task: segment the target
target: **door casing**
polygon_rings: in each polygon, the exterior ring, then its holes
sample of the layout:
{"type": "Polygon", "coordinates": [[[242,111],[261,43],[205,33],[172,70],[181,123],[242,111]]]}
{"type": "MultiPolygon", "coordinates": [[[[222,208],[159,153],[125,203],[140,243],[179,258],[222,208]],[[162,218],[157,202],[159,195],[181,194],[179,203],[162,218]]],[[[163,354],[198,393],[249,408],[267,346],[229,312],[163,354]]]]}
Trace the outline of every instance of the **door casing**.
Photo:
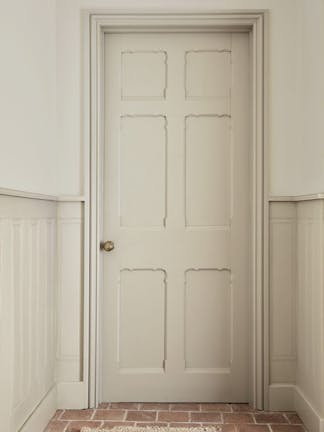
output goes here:
{"type": "Polygon", "coordinates": [[[250,33],[251,52],[252,100],[251,150],[252,156],[252,169],[251,272],[250,303],[250,404],[257,409],[266,409],[268,405],[268,351],[269,339],[268,316],[268,177],[267,114],[267,11],[201,11],[187,13],[179,11],[145,11],[137,12],[133,10],[115,11],[88,11],[83,11],[83,45],[84,49],[83,68],[83,98],[82,105],[84,154],[85,162],[85,263],[84,306],[84,346],[83,379],[89,388],[88,403],[89,407],[95,407],[99,399],[100,385],[100,301],[102,277],[102,255],[100,251],[103,191],[103,129],[103,50],[105,33],[128,32],[149,32],[153,30],[161,32],[223,32],[246,31],[250,33]]]}

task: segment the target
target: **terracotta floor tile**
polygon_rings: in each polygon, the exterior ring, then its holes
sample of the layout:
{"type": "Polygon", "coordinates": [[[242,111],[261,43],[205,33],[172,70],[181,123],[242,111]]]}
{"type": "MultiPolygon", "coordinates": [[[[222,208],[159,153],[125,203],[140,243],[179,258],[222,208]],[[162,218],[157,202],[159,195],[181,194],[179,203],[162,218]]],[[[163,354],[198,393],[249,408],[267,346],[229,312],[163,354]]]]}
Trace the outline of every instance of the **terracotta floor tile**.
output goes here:
{"type": "Polygon", "coordinates": [[[168,403],[141,403],[139,409],[142,410],[151,410],[164,411],[168,411],[170,407],[170,404],[168,403]]]}
{"type": "Polygon", "coordinates": [[[125,421],[121,422],[108,421],[103,423],[103,427],[110,429],[114,427],[123,426],[135,426],[135,422],[129,422],[125,421]]]}
{"type": "Polygon", "coordinates": [[[71,421],[69,424],[68,429],[67,427],[66,432],[80,432],[83,427],[97,428],[101,426],[101,422],[95,421],[71,421]]]}
{"type": "Polygon", "coordinates": [[[58,420],[64,411],[65,410],[60,409],[58,411],[57,409],[53,416],[51,420],[58,420]]]}
{"type": "Polygon", "coordinates": [[[238,424],[237,427],[238,432],[270,432],[269,426],[268,425],[254,424],[238,424]]]}
{"type": "Polygon", "coordinates": [[[209,422],[220,423],[222,420],[221,416],[219,413],[213,412],[192,412],[191,415],[191,421],[196,422],[209,422]]]}
{"type": "Polygon", "coordinates": [[[60,421],[53,419],[50,423],[45,430],[45,432],[63,432],[68,424],[68,421],[60,421]]]}
{"type": "Polygon", "coordinates": [[[126,420],[133,421],[145,422],[154,421],[156,420],[156,411],[128,411],[127,415],[126,420]]]}
{"type": "Polygon", "coordinates": [[[170,405],[172,406],[170,407],[171,411],[200,411],[200,404],[196,403],[175,403],[170,405]]]}
{"type": "Polygon", "coordinates": [[[189,420],[189,412],[179,412],[175,411],[169,412],[163,411],[158,413],[158,421],[167,422],[188,422],[189,420]]]}
{"type": "Polygon", "coordinates": [[[289,422],[289,423],[297,425],[300,424],[304,424],[298,415],[299,414],[293,413],[285,413],[285,416],[288,418],[289,422]]]}
{"type": "Polygon", "coordinates": [[[241,403],[243,404],[231,404],[232,409],[236,412],[255,412],[257,411],[248,404],[241,403]]]}
{"type": "Polygon", "coordinates": [[[282,424],[271,424],[270,426],[272,431],[275,432],[305,432],[305,429],[303,425],[282,424]]]}
{"type": "Polygon", "coordinates": [[[213,404],[183,403],[179,404],[157,403],[102,403],[98,409],[78,410],[58,410],[45,430],[47,432],[79,432],[85,426],[96,428],[101,427],[112,428],[116,426],[157,426],[186,427],[213,426],[221,428],[221,432],[306,432],[301,420],[295,412],[268,412],[254,410],[246,404],[213,404]]]}
{"type": "Polygon", "coordinates": [[[94,414],[93,419],[96,420],[116,420],[120,421],[125,419],[126,411],[124,410],[104,409],[97,409],[94,414]]]}
{"type": "Polygon", "coordinates": [[[199,405],[201,405],[201,411],[206,411],[225,412],[232,412],[232,409],[230,404],[214,403],[204,403],[199,405]]]}
{"type": "Polygon", "coordinates": [[[232,423],[236,424],[247,423],[254,423],[254,421],[253,416],[249,413],[242,412],[238,413],[237,412],[235,413],[223,413],[224,423],[232,423]]]}
{"type": "Polygon", "coordinates": [[[60,419],[65,420],[90,420],[94,412],[94,410],[92,409],[86,409],[84,410],[65,410],[61,416],[60,419]]]}
{"type": "Polygon", "coordinates": [[[139,403],[125,402],[122,402],[118,403],[111,403],[111,406],[109,406],[113,409],[126,409],[137,410],[139,406],[139,403]]]}
{"type": "Polygon", "coordinates": [[[256,413],[254,416],[257,423],[288,423],[288,421],[283,414],[279,413],[256,413]]]}

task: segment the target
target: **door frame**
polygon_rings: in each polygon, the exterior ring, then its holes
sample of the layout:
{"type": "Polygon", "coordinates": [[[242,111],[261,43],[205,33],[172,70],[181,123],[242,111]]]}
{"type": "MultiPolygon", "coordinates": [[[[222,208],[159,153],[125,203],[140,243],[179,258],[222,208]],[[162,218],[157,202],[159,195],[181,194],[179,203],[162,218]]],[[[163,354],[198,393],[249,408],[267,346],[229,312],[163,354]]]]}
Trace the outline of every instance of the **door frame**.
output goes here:
{"type": "Polygon", "coordinates": [[[104,137],[103,130],[103,60],[104,34],[131,31],[151,32],[157,30],[163,32],[176,31],[205,32],[209,31],[226,32],[246,31],[250,33],[250,38],[252,57],[251,65],[252,83],[252,123],[251,127],[252,147],[251,157],[252,163],[251,275],[250,300],[250,403],[254,408],[265,409],[268,405],[268,352],[269,338],[268,315],[268,169],[267,94],[267,40],[268,14],[266,10],[237,11],[200,11],[187,13],[183,11],[158,11],[144,10],[140,12],[132,10],[118,11],[86,11],[82,12],[83,32],[83,99],[82,104],[84,153],[85,161],[85,189],[86,193],[85,212],[85,269],[86,279],[84,297],[84,378],[89,384],[88,403],[91,408],[99,402],[100,384],[100,303],[102,272],[102,255],[100,251],[103,189],[103,161],[102,154],[104,137]]]}

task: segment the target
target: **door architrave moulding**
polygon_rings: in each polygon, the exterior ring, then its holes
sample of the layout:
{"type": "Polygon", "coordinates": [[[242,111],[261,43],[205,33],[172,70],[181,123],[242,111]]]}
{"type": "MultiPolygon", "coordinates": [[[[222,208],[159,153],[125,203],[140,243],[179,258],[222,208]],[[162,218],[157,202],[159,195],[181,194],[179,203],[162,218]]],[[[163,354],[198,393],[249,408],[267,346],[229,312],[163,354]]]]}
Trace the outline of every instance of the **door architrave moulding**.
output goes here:
{"type": "Polygon", "coordinates": [[[83,380],[88,387],[88,407],[94,407],[99,400],[100,388],[100,313],[101,255],[100,251],[103,191],[103,115],[103,57],[104,35],[108,33],[139,32],[249,32],[251,46],[252,108],[251,143],[252,180],[251,191],[251,260],[250,313],[250,402],[253,407],[265,410],[268,406],[268,350],[269,341],[268,308],[268,204],[267,85],[267,30],[268,14],[266,10],[236,11],[201,11],[187,13],[179,11],[88,11],[82,11],[83,33],[82,45],[84,54],[82,71],[83,95],[82,105],[84,157],[85,161],[85,249],[84,320],[84,340],[83,380]]]}

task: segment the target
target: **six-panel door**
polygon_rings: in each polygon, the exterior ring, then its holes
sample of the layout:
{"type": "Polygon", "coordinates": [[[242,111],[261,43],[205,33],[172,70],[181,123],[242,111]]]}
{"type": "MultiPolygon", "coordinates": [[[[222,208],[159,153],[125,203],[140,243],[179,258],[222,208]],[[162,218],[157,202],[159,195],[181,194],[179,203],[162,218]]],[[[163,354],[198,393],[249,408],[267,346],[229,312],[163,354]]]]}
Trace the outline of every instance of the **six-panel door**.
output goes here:
{"type": "Polygon", "coordinates": [[[113,240],[116,249],[104,255],[101,346],[102,354],[102,401],[227,401],[244,402],[248,401],[249,347],[248,333],[250,184],[249,95],[249,39],[246,33],[139,33],[135,34],[110,34],[105,36],[105,135],[103,240],[113,240]]]}

